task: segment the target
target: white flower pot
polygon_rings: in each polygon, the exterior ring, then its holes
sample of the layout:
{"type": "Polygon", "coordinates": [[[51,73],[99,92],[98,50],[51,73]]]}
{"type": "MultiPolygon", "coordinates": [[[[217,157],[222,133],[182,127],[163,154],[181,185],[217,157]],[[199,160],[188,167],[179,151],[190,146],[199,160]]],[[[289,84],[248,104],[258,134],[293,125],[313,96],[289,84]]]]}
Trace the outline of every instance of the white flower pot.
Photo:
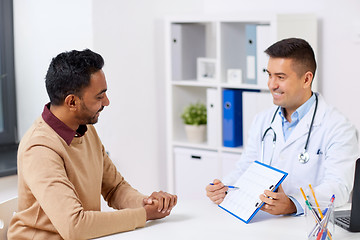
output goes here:
{"type": "Polygon", "coordinates": [[[192,143],[200,143],[205,142],[206,138],[206,124],[202,125],[185,125],[185,129],[188,141],[192,143]]]}

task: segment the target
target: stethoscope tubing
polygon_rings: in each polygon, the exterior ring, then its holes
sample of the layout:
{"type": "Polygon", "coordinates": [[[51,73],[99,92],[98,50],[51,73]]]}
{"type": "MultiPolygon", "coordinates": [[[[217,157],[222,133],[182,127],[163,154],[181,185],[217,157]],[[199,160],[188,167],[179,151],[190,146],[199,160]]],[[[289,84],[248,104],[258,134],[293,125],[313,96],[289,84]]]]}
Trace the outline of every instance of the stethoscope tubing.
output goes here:
{"type": "MultiPolygon", "coordinates": [[[[310,158],[308,152],[307,153],[308,145],[309,141],[314,121],[317,110],[318,104],[318,97],[314,92],[315,96],[315,107],[310,126],[309,131],[306,142],[304,147],[304,151],[303,152],[299,154],[299,162],[304,164],[308,162],[310,158]]],[[[273,138],[273,149],[270,160],[269,165],[273,164],[272,163],[272,158],[273,158],[276,141],[276,134],[271,125],[274,122],[276,115],[280,108],[280,106],[278,106],[274,114],[270,123],[270,125],[265,131],[261,139],[261,162],[264,163],[264,153],[265,155],[264,148],[264,140],[266,136],[266,134],[270,131],[272,131],[274,135],[273,138]]]]}

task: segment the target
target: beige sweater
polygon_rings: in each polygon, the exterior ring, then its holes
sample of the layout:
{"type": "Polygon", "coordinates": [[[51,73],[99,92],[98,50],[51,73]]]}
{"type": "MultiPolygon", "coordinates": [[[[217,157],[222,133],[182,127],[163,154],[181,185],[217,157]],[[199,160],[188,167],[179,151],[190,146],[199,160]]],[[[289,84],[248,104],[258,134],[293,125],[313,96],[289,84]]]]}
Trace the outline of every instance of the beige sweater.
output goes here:
{"type": "Polygon", "coordinates": [[[144,196],[130,186],[119,173],[105,151],[93,125],[87,125],[88,129],[83,137],[75,137],[69,145],[40,117],[27,132],[21,141],[18,152],[18,175],[19,181],[18,188],[18,211],[12,219],[8,234],[8,239],[87,239],[129,230],[144,226],[146,222],[146,213],[142,205],[144,196]],[[120,210],[109,212],[101,212],[101,194],[110,206],[120,210]]]}

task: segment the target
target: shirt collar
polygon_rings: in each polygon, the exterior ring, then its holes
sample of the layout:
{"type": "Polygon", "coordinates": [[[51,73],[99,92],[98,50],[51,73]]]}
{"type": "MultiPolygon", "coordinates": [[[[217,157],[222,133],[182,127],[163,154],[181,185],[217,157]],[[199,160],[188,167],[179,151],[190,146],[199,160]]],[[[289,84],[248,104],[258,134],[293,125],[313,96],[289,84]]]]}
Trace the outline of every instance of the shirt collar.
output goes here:
{"type": "MultiPolygon", "coordinates": [[[[296,110],[291,116],[292,121],[296,119],[297,119],[300,121],[308,112],[315,101],[315,93],[313,93],[311,97],[302,105],[297,109],[296,110]]],[[[283,108],[280,108],[279,114],[281,117],[283,121],[287,121],[284,115],[283,110],[284,112],[283,108]]]]}
{"type": "Polygon", "coordinates": [[[50,103],[49,103],[44,106],[43,114],[42,112],[42,117],[47,124],[68,144],[66,145],[70,145],[74,137],[79,137],[83,136],[86,132],[87,130],[87,126],[85,125],[80,125],[78,129],[75,131],[69,127],[55,116],[50,110],[50,103]]]}

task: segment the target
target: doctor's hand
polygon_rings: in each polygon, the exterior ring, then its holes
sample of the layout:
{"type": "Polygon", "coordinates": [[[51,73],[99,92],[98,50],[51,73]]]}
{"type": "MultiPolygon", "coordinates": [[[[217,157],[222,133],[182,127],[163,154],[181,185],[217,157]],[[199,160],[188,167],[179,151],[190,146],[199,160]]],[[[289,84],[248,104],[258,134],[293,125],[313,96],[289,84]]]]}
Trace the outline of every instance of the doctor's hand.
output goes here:
{"type": "Polygon", "coordinates": [[[177,203],[177,197],[178,196],[167,193],[167,192],[160,191],[158,192],[154,192],[147,198],[146,198],[143,200],[144,206],[148,205],[152,205],[156,199],[157,212],[165,213],[168,212],[169,214],[172,209],[177,203]]]}
{"type": "Polygon", "coordinates": [[[225,186],[220,180],[216,179],[213,181],[213,185],[207,185],[206,188],[206,193],[210,200],[217,204],[219,204],[224,200],[227,190],[228,192],[228,187],[225,187],[225,186]]]}
{"type": "Polygon", "coordinates": [[[262,210],[271,214],[276,215],[292,214],[296,212],[297,210],[295,205],[292,201],[285,193],[281,185],[280,185],[277,192],[274,192],[267,190],[264,191],[264,195],[260,195],[260,200],[265,203],[262,207],[261,210],[262,210]]]}

